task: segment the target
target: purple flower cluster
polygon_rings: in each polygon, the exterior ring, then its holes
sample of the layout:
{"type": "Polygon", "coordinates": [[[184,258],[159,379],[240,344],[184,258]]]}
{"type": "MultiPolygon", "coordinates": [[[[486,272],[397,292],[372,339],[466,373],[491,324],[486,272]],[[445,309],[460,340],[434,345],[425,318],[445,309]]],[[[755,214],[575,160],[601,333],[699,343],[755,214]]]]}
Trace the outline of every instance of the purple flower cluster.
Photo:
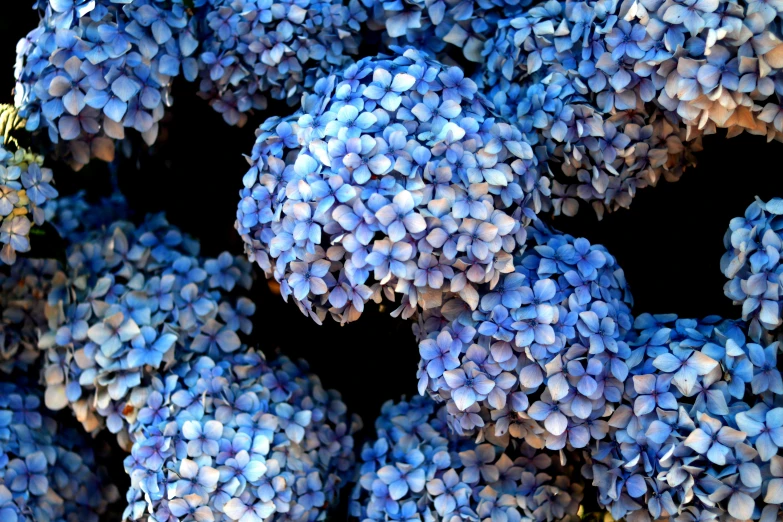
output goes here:
{"type": "Polygon", "coordinates": [[[46,129],[51,142],[64,144],[63,153],[75,168],[79,168],[95,157],[108,161],[114,157],[114,140],[125,138],[125,128],[136,128],[150,145],[155,141],[165,106],[169,104],[171,80],[183,69],[194,78],[198,65],[192,55],[198,45],[194,24],[183,0],[143,0],[125,1],[103,0],[42,0],[36,4],[43,15],[39,26],[18,43],[17,50],[15,105],[25,119],[27,130],[46,129]]]}
{"type": "Polygon", "coordinates": [[[348,418],[345,405],[337,392],[323,389],[317,376],[311,374],[305,363],[295,363],[283,357],[269,363],[257,351],[242,351],[218,358],[197,354],[191,359],[178,362],[172,369],[154,378],[144,406],[139,412],[130,429],[132,444],[131,455],[125,459],[125,469],[132,479],[124,518],[131,520],[172,521],[183,520],[261,522],[265,520],[288,521],[308,521],[323,520],[329,507],[335,505],[340,488],[350,480],[354,459],[352,434],[362,426],[358,417],[348,418]]]}
{"type": "Polygon", "coordinates": [[[350,55],[358,54],[360,24],[368,20],[364,6],[357,0],[344,1],[320,0],[296,0],[288,2],[274,2],[270,0],[208,0],[208,10],[200,17],[202,46],[198,59],[201,96],[207,98],[228,124],[243,126],[247,119],[247,112],[253,109],[265,109],[267,105],[266,95],[270,94],[273,99],[287,100],[290,105],[297,103],[303,89],[312,88],[317,78],[325,76],[334,68],[343,68],[352,62],[350,55]]]}
{"type": "Polygon", "coordinates": [[[635,321],[631,356],[625,361],[630,371],[623,390],[622,401],[609,418],[607,440],[592,443],[589,450],[590,462],[582,470],[599,489],[599,503],[608,508],[615,519],[646,520],[674,517],[678,520],[759,520],[770,522],[783,518],[783,460],[778,449],[783,445],[783,384],[779,368],[779,344],[766,337],[747,337],[744,323],[709,317],[703,320],[679,319],[674,315],[641,314],[635,321]]]}
{"type": "Polygon", "coordinates": [[[721,260],[721,269],[729,280],[724,287],[724,293],[737,304],[742,304],[742,319],[751,322],[751,328],[777,329],[782,324],[780,300],[783,296],[783,268],[780,263],[780,253],[783,248],[781,233],[783,226],[783,200],[775,198],[765,203],[758,199],[747,208],[744,216],[733,219],[724,238],[724,243],[727,251],[721,260]]]}
{"type": "Polygon", "coordinates": [[[362,521],[476,520],[545,522],[578,520],[577,514],[583,497],[583,484],[570,482],[574,467],[553,465],[551,457],[525,442],[514,441],[508,446],[501,441],[478,443],[470,439],[457,436],[449,429],[446,408],[421,397],[416,397],[409,402],[385,403],[375,425],[378,439],[363,446],[359,482],[355,488],[351,505],[351,516],[362,521]]]}
{"type": "Polygon", "coordinates": [[[0,381],[0,519],[4,522],[98,522],[106,512],[109,505],[119,499],[119,491],[109,480],[107,470],[98,460],[108,450],[72,428],[65,427],[47,415],[41,404],[40,395],[23,385],[0,381]]]}
{"type": "Polygon", "coordinates": [[[146,400],[146,390],[155,371],[179,358],[176,349],[185,349],[190,353],[217,356],[240,349],[240,333],[249,334],[253,328],[250,318],[256,307],[248,298],[235,296],[235,289],[249,289],[251,283],[250,264],[223,252],[216,260],[198,257],[198,243],[167,223],[163,215],[151,215],[138,227],[128,222],[118,221],[89,233],[68,248],[65,276],[57,280],[49,293],[46,314],[49,324],[41,336],[38,347],[46,352],[44,367],[47,407],[57,410],[70,406],[87,431],[94,432],[105,422],[111,433],[120,433],[121,441],[127,444],[125,426],[133,421],[146,400]]]}
{"type": "Polygon", "coordinates": [[[625,362],[631,351],[625,340],[633,322],[629,306],[632,302],[623,273],[614,259],[602,246],[548,230],[540,221],[529,228],[530,246],[517,252],[513,261],[514,271],[501,277],[497,284],[480,287],[481,302],[475,311],[455,296],[437,310],[423,312],[413,330],[420,342],[419,391],[446,403],[450,424],[457,433],[469,433],[477,429],[489,436],[500,437],[510,432],[511,437],[539,441],[539,446],[554,450],[585,447],[591,439],[602,439],[606,434],[606,419],[619,401],[628,372],[625,362]]]}
{"type": "Polygon", "coordinates": [[[236,228],[245,241],[248,256],[279,281],[284,298],[292,295],[302,311],[320,322],[328,313],[343,323],[357,319],[367,301],[402,294],[401,306],[393,313],[407,318],[417,310],[439,307],[446,292],[458,293],[472,308],[478,307],[478,285],[498,280],[502,274],[513,271],[512,252],[524,239],[523,225],[540,210],[549,186],[537,176],[533,151],[514,127],[494,118],[489,105],[459,67],[445,67],[422,52],[399,48],[395,56],[362,59],[339,74],[320,79],[311,94],[303,97],[303,108],[291,117],[269,119],[260,127],[238,206],[236,228]]]}

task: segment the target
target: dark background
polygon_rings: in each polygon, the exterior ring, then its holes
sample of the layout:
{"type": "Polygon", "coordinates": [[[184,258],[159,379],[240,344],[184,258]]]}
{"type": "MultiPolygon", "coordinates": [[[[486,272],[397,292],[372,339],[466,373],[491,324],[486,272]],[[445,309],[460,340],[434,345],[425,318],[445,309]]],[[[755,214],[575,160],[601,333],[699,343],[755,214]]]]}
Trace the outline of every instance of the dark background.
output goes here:
{"type": "MultiPolygon", "coordinates": [[[[783,195],[783,177],[778,163],[783,145],[756,136],[744,135],[728,140],[722,134],[704,138],[705,152],[698,153],[699,167],[687,170],[681,182],[641,190],[630,209],[610,214],[598,222],[591,208],[584,206],[575,218],[561,217],[551,220],[558,229],[606,246],[623,268],[636,301],[634,312],[675,313],[686,318],[713,314],[736,318],[740,313],[723,294],[724,277],[718,267],[724,249],[722,239],[731,217],[740,216],[756,195],[764,199],[783,195]]],[[[120,187],[138,217],[147,212],[166,211],[169,221],[201,240],[203,254],[216,255],[225,250],[242,254],[242,242],[233,227],[241,180],[248,166],[242,154],[250,154],[254,141],[254,130],[267,114],[254,114],[243,129],[228,127],[206,102],[195,96],[196,86],[182,80],[173,87],[174,103],[161,134],[164,142],[124,163],[119,172],[120,187]]],[[[319,327],[301,314],[293,303],[286,304],[270,292],[259,269],[254,291],[257,308],[255,328],[263,350],[270,356],[276,349],[290,356],[306,358],[327,387],[340,389],[350,410],[361,415],[365,423],[364,435],[373,436],[370,427],[384,401],[416,393],[416,368],[419,353],[407,322],[393,318],[372,306],[357,323],[342,327],[330,321],[319,327]]],[[[0,21],[0,103],[12,103],[13,73],[16,41],[37,25],[38,15],[23,1],[4,8],[0,21]]],[[[108,187],[108,171],[96,160],[83,172],[74,172],[64,165],[55,165],[55,178],[62,195],[82,188],[108,187]]],[[[288,111],[282,102],[272,102],[280,115],[288,111]]]]}

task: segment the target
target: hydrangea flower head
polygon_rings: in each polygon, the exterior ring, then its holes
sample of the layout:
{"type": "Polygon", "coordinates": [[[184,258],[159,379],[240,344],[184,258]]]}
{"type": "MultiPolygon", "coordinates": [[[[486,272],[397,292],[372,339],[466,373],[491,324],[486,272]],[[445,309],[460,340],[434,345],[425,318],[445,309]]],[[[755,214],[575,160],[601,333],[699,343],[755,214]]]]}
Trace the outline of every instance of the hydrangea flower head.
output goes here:
{"type": "Polygon", "coordinates": [[[298,0],[291,2],[280,2],[248,0],[210,0],[208,10],[200,17],[204,36],[198,60],[201,95],[210,100],[213,107],[223,115],[225,121],[232,125],[244,125],[248,111],[267,107],[266,95],[295,104],[303,90],[313,86],[317,78],[325,76],[333,69],[347,66],[358,51],[360,25],[368,19],[365,9],[359,0],[342,1],[298,0]]]}
{"type": "Polygon", "coordinates": [[[588,2],[561,2],[551,0],[497,22],[498,29],[482,48],[485,65],[475,77],[504,116],[516,124],[534,147],[539,161],[549,161],[556,175],[551,187],[555,212],[573,216],[580,200],[590,202],[600,217],[604,211],[628,207],[638,189],[654,185],[662,178],[675,181],[695,160],[692,153],[701,149],[700,137],[726,127],[730,137],[744,131],[779,139],[783,126],[783,119],[775,92],[780,92],[783,46],[773,20],[777,11],[757,3],[670,1],[656,3],[604,1],[588,2]]]}
{"type": "Polygon", "coordinates": [[[108,450],[72,428],[68,428],[46,414],[39,394],[23,385],[3,381],[0,385],[0,516],[4,522],[63,522],[75,520],[97,522],[106,512],[109,505],[119,499],[119,491],[110,481],[106,468],[100,464],[96,450],[103,452],[108,450]]]}
{"type": "Polygon", "coordinates": [[[631,297],[615,258],[600,245],[591,245],[587,240],[557,233],[538,221],[528,228],[529,246],[516,252],[513,261],[514,271],[500,276],[498,282],[478,286],[479,304],[475,311],[456,295],[450,295],[442,308],[423,313],[413,330],[420,342],[419,391],[446,403],[450,425],[456,433],[469,433],[477,429],[488,437],[512,436],[549,449],[584,448],[591,439],[603,439],[606,435],[606,421],[619,400],[628,371],[625,361],[631,353],[625,339],[633,320],[630,314],[631,297]]]}
{"type": "Polygon", "coordinates": [[[171,80],[183,70],[193,78],[198,64],[191,55],[198,45],[194,23],[183,0],[136,0],[132,2],[104,0],[82,2],[51,0],[37,3],[42,15],[40,25],[19,42],[17,49],[15,104],[25,119],[27,130],[46,129],[51,142],[64,144],[64,152],[72,165],[78,168],[94,157],[110,162],[114,155],[114,140],[123,138],[127,127],[140,132],[149,145],[155,141],[165,106],[169,104],[171,80]]]}
{"type": "Polygon", "coordinates": [[[386,402],[375,425],[378,439],[364,444],[362,452],[361,476],[353,494],[350,516],[360,520],[494,520],[564,521],[575,520],[583,495],[583,485],[571,482],[569,467],[554,465],[548,454],[534,448],[525,442],[513,441],[508,447],[500,441],[478,443],[474,440],[459,436],[450,431],[445,406],[438,406],[426,398],[416,397],[410,401],[386,402]]]}
{"type": "Polygon", "coordinates": [[[147,401],[130,428],[133,446],[124,464],[131,481],[125,518],[132,520],[155,520],[190,517],[224,521],[301,520],[323,520],[329,507],[335,505],[340,488],[350,480],[354,459],[352,434],[362,426],[358,417],[348,418],[345,405],[336,391],[323,389],[317,376],[310,374],[307,365],[282,357],[270,363],[258,352],[243,350],[216,358],[199,354],[154,378],[147,401]]]}
{"type": "Polygon", "coordinates": [[[622,392],[622,400],[608,420],[608,442],[592,442],[583,472],[599,490],[599,503],[607,508],[615,519],[654,519],[685,516],[687,520],[735,519],[773,521],[781,518],[783,462],[778,444],[783,444],[783,410],[780,406],[783,386],[779,370],[779,344],[766,337],[748,337],[746,324],[713,316],[701,320],[679,319],[674,314],[658,315],[642,314],[636,318],[628,344],[633,348],[625,363],[630,371],[622,392]]]}
{"type": "Polygon", "coordinates": [[[338,74],[320,79],[295,115],[283,119],[271,118],[260,127],[238,208],[236,226],[245,241],[248,256],[279,281],[284,298],[292,295],[302,311],[320,322],[328,313],[344,323],[356,319],[369,299],[391,298],[400,293],[403,301],[395,313],[407,318],[417,310],[440,306],[445,292],[458,292],[474,307],[478,305],[475,285],[495,280],[514,269],[510,262],[521,226],[542,209],[549,186],[540,179],[533,152],[516,129],[493,116],[490,105],[460,68],[443,66],[421,51],[397,48],[397,55],[363,59],[338,74]]]}
{"type": "Polygon", "coordinates": [[[251,281],[249,262],[225,254],[216,260],[207,260],[198,256],[199,243],[170,226],[163,215],[149,215],[139,227],[127,221],[117,221],[92,232],[68,247],[66,275],[49,293],[47,309],[49,328],[41,337],[39,347],[47,352],[44,372],[47,386],[46,405],[55,411],[70,405],[88,432],[96,431],[104,421],[112,433],[120,433],[122,442],[127,442],[125,429],[144,405],[150,380],[158,369],[173,362],[177,349],[187,349],[189,353],[217,355],[236,351],[241,345],[239,333],[249,334],[253,326],[247,318],[256,310],[254,304],[231,290],[250,287],[251,281]]]}

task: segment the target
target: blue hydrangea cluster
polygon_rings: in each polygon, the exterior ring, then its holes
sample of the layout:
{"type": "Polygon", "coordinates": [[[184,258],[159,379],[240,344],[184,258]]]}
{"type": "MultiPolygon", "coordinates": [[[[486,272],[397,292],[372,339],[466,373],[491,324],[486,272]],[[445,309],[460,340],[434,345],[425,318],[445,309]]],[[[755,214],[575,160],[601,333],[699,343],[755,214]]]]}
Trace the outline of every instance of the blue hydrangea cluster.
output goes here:
{"type": "MultiPolygon", "coordinates": [[[[756,133],[768,133],[758,104],[771,95],[777,59],[768,65],[766,53],[783,53],[779,43],[752,8],[733,2],[706,1],[699,4],[673,1],[651,3],[610,0],[579,2],[548,1],[519,14],[507,17],[481,51],[487,65],[477,73],[477,80],[502,114],[517,126],[534,148],[539,162],[548,162],[553,172],[552,199],[556,214],[575,215],[579,200],[590,202],[600,218],[607,211],[628,207],[639,189],[656,184],[661,178],[676,181],[686,167],[695,164],[694,151],[701,150],[700,136],[728,126],[732,135],[744,129],[756,133]]],[[[770,138],[777,132],[770,125],[770,138]]]]}
{"type": "Polygon", "coordinates": [[[95,157],[108,161],[114,157],[114,140],[124,138],[126,128],[135,128],[150,145],[156,137],[165,106],[169,104],[171,80],[182,71],[194,79],[198,65],[192,55],[198,45],[195,23],[189,15],[185,0],[139,0],[127,1],[105,0],[42,0],[36,3],[42,15],[39,26],[18,43],[17,50],[15,104],[25,119],[27,130],[46,129],[51,142],[64,144],[62,152],[76,169],[95,157]]]}
{"type": "Polygon", "coordinates": [[[133,447],[124,464],[133,484],[127,494],[128,505],[123,518],[131,520],[204,520],[249,522],[276,521],[324,521],[328,507],[336,505],[339,491],[351,478],[354,460],[353,433],[362,426],[357,416],[349,419],[338,392],[323,389],[317,376],[310,374],[307,365],[281,357],[270,363],[258,352],[250,350],[215,358],[200,354],[153,379],[151,389],[131,428],[133,447]]]}
{"type": "Polygon", "coordinates": [[[599,502],[609,509],[614,519],[651,520],[674,517],[678,520],[747,520],[778,521],[783,517],[783,458],[779,450],[783,443],[783,383],[780,375],[779,344],[764,337],[748,337],[745,323],[712,317],[703,320],[679,319],[674,315],[641,314],[635,321],[631,355],[625,362],[629,369],[622,400],[606,424],[609,430],[607,441],[592,443],[589,452],[591,462],[582,470],[599,490],[599,502]]]}
{"type": "Polygon", "coordinates": [[[625,362],[631,352],[625,338],[633,323],[629,307],[632,303],[622,270],[603,246],[553,232],[539,222],[529,230],[530,247],[516,254],[513,261],[514,271],[504,275],[493,285],[485,285],[478,290],[482,300],[474,311],[457,297],[447,301],[441,309],[423,313],[414,328],[421,357],[418,373],[420,394],[428,393],[438,401],[445,401],[451,428],[460,434],[481,430],[488,436],[502,437],[507,433],[516,438],[540,440],[539,445],[554,450],[586,447],[591,439],[603,439],[606,435],[606,419],[619,401],[628,372],[625,362]]]}
{"type": "Polygon", "coordinates": [[[632,298],[617,262],[604,247],[551,230],[538,217],[543,212],[573,216],[583,201],[602,214],[629,206],[638,189],[679,178],[701,148],[701,137],[723,129],[783,140],[783,45],[780,28],[781,2],[700,0],[565,0],[411,0],[36,0],[42,22],[17,45],[16,114],[0,111],[0,260],[12,266],[0,271],[0,371],[29,372],[43,350],[43,395],[0,383],[0,520],[97,520],[118,491],[102,487],[102,472],[86,445],[41,413],[41,398],[51,410],[70,408],[89,433],[106,426],[130,452],[124,464],[131,480],[124,519],[157,521],[324,521],[343,484],[357,479],[349,514],[359,520],[540,522],[578,521],[584,486],[573,477],[576,462],[597,490],[597,502],[619,521],[783,520],[783,384],[779,345],[783,200],[757,201],[729,225],[722,262],[726,295],[742,307],[742,320],[681,319],[674,315],[631,315],[632,298]],[[241,295],[251,287],[250,263],[225,252],[215,260],[199,256],[199,245],[158,215],[133,226],[121,195],[89,207],[81,194],[60,200],[41,158],[8,139],[8,128],[43,131],[77,169],[92,158],[113,159],[115,141],[133,127],[151,145],[170,97],[171,81],[181,72],[231,125],[241,125],[270,98],[302,105],[293,116],[270,118],[259,127],[235,218],[247,253],[312,320],[356,321],[367,303],[400,300],[391,314],[413,320],[420,356],[417,398],[385,405],[355,474],[352,436],[360,427],[336,392],[325,390],[306,365],[281,358],[271,363],[242,340],[251,333],[254,303],[241,295]],[[50,220],[68,244],[67,262],[15,258],[30,249],[29,230],[50,220]],[[354,61],[364,29],[379,30],[391,53],[354,61]],[[479,67],[471,78],[454,63],[449,43],[479,67]]]}
{"type": "Polygon", "coordinates": [[[145,405],[150,379],[158,369],[177,360],[177,349],[215,357],[238,350],[241,344],[239,335],[252,332],[250,318],[256,306],[238,291],[251,285],[250,264],[223,252],[217,259],[204,259],[198,255],[199,243],[168,224],[163,215],[149,215],[139,227],[125,221],[118,221],[86,235],[84,239],[67,247],[66,277],[58,280],[49,293],[46,313],[50,325],[40,338],[39,348],[46,351],[44,373],[46,406],[56,411],[69,405],[87,431],[94,432],[105,423],[112,433],[120,433],[120,441],[127,445],[125,428],[145,405]]]}
{"type": "Polygon", "coordinates": [[[475,520],[547,522],[579,520],[577,515],[583,496],[583,486],[577,482],[571,483],[571,476],[577,476],[572,467],[553,464],[552,459],[526,442],[515,441],[509,448],[490,442],[478,443],[473,440],[456,436],[449,430],[446,409],[425,398],[417,397],[408,402],[385,403],[376,422],[377,440],[365,443],[362,450],[361,477],[355,489],[351,505],[351,516],[362,521],[475,520]]]}
{"type": "MultiPolygon", "coordinates": [[[[407,44],[442,53],[448,44],[461,49],[467,59],[482,64],[473,79],[493,102],[495,112],[516,127],[536,153],[527,177],[547,179],[544,207],[552,206],[557,214],[575,215],[582,200],[591,204],[600,217],[606,211],[628,207],[637,191],[662,179],[675,180],[695,161],[693,153],[701,149],[701,136],[726,127],[731,136],[743,131],[779,139],[783,133],[783,112],[772,96],[782,91],[783,48],[777,27],[778,9],[765,3],[706,0],[700,5],[672,0],[648,5],[637,0],[547,1],[531,7],[531,0],[297,1],[275,3],[271,0],[39,0],[42,23],[18,44],[16,103],[32,130],[46,127],[53,142],[67,142],[72,164],[78,167],[94,156],[107,159],[114,155],[113,139],[123,138],[126,128],[137,128],[149,143],[154,142],[173,78],[181,72],[189,80],[199,79],[201,92],[230,125],[244,125],[249,110],[266,108],[266,94],[294,105],[302,91],[316,89],[316,79],[351,65],[363,28],[381,32],[380,38],[390,45],[407,44]]],[[[447,53],[441,54],[443,62],[452,63],[447,53]]]]}
{"type": "Polygon", "coordinates": [[[312,88],[316,79],[327,75],[335,68],[343,68],[352,62],[350,55],[356,55],[358,51],[360,25],[368,19],[366,11],[360,0],[300,0],[281,2],[270,0],[208,0],[209,8],[201,18],[202,44],[198,60],[201,95],[210,100],[213,108],[222,114],[225,121],[231,125],[245,125],[248,110],[267,108],[266,93],[276,100],[287,100],[290,105],[297,103],[304,89],[312,88]]]}
{"type": "Polygon", "coordinates": [[[6,270],[0,270],[0,309],[2,313],[0,320],[0,371],[10,373],[16,369],[25,371],[37,362],[39,355],[38,342],[40,333],[48,329],[46,310],[47,303],[46,298],[54,285],[66,278],[57,261],[50,259],[33,259],[23,258],[6,270]]]}
{"type": "Polygon", "coordinates": [[[501,274],[513,271],[512,252],[524,238],[522,225],[542,209],[549,185],[536,174],[534,153],[516,128],[494,117],[490,106],[459,67],[445,67],[421,51],[396,48],[397,55],[363,59],[338,74],[318,80],[312,94],[304,96],[302,109],[286,119],[269,118],[260,128],[238,205],[236,227],[244,240],[248,256],[280,283],[283,297],[292,295],[302,311],[320,322],[328,313],[343,323],[357,319],[367,301],[401,294],[403,300],[394,314],[409,318],[416,310],[439,307],[446,292],[458,293],[474,309],[478,304],[477,285],[498,280],[501,274]]]}
{"type": "Polygon", "coordinates": [[[443,0],[427,1],[415,0],[409,1],[393,0],[381,1],[363,0],[370,10],[369,28],[378,31],[383,31],[383,37],[387,44],[408,44],[437,53],[445,54],[447,43],[460,48],[464,57],[473,62],[481,63],[485,61],[483,51],[488,37],[497,31],[499,22],[507,18],[520,15],[532,4],[532,0],[443,0]]]}
{"type": "Polygon", "coordinates": [[[775,198],[765,203],[758,199],[747,208],[744,216],[733,219],[724,238],[724,244],[727,250],[721,260],[721,270],[729,280],[724,287],[724,294],[742,307],[742,318],[756,326],[769,330],[776,330],[782,324],[780,300],[783,296],[783,268],[780,264],[780,252],[783,247],[781,232],[783,228],[783,200],[775,198]]]}
{"type": "Polygon", "coordinates": [[[53,184],[53,174],[51,170],[43,167],[43,157],[27,149],[15,147],[13,142],[4,145],[4,137],[0,134],[0,244],[0,261],[11,266],[17,261],[17,252],[22,253],[30,251],[30,231],[33,225],[42,225],[45,220],[44,205],[59,195],[53,184]]]}
{"type": "Polygon", "coordinates": [[[106,451],[92,441],[88,441],[76,430],[65,427],[45,413],[38,393],[19,384],[3,381],[0,385],[0,519],[4,522],[98,522],[111,503],[119,499],[119,491],[110,481],[105,467],[99,463],[95,448],[106,451]]]}

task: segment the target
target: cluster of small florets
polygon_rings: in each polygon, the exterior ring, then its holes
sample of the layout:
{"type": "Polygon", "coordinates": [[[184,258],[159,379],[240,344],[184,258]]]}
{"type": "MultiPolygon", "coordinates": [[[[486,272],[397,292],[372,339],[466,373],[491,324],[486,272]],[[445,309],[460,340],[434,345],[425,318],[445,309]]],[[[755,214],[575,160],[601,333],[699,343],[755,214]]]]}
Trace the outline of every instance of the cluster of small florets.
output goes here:
{"type": "Polygon", "coordinates": [[[209,10],[201,17],[202,47],[198,58],[201,93],[230,125],[244,125],[248,111],[267,107],[266,93],[275,99],[286,100],[292,105],[298,102],[304,88],[312,88],[317,78],[325,76],[335,68],[343,68],[353,61],[349,55],[355,55],[358,51],[360,24],[367,20],[365,8],[359,0],[301,0],[282,2],[267,0],[209,0],[209,10]]]}
{"type": "Polygon", "coordinates": [[[193,22],[182,0],[87,1],[51,0],[37,3],[42,15],[40,25],[19,42],[17,49],[15,104],[26,119],[28,131],[45,127],[52,143],[66,142],[69,161],[76,167],[86,164],[93,156],[110,162],[114,155],[114,140],[124,138],[126,128],[135,128],[149,144],[155,141],[165,105],[169,104],[169,92],[172,79],[183,69],[186,77],[195,78],[198,65],[191,55],[197,47],[193,22]]]}
{"type": "Polygon", "coordinates": [[[510,432],[513,438],[540,439],[540,446],[553,450],[585,447],[591,439],[604,439],[607,425],[601,419],[608,416],[619,401],[628,371],[625,361],[631,353],[624,337],[633,324],[629,306],[632,302],[623,273],[612,256],[601,245],[592,245],[585,239],[554,233],[538,222],[536,227],[530,227],[531,247],[518,253],[513,260],[515,271],[504,275],[494,284],[480,288],[481,302],[475,311],[457,298],[448,301],[440,310],[424,312],[414,330],[420,341],[419,393],[428,393],[439,401],[446,400],[452,428],[461,433],[479,429],[497,438],[510,432]]]}
{"type": "Polygon", "coordinates": [[[532,150],[515,128],[492,117],[490,106],[477,92],[476,85],[457,67],[445,67],[418,50],[397,48],[395,56],[363,59],[340,74],[319,79],[312,94],[303,98],[303,108],[290,118],[267,120],[260,129],[238,206],[236,228],[245,240],[247,255],[280,282],[283,297],[293,296],[303,312],[320,321],[328,312],[343,323],[357,319],[368,299],[402,294],[402,302],[395,313],[407,318],[417,310],[440,306],[444,292],[456,292],[475,308],[478,303],[476,285],[495,280],[503,273],[513,271],[511,255],[519,241],[520,226],[541,210],[548,187],[538,175],[532,150]]]}
{"type": "Polygon", "coordinates": [[[674,315],[642,315],[636,318],[634,326],[636,340],[629,341],[634,353],[626,362],[630,370],[621,402],[608,421],[608,441],[593,444],[590,449],[591,462],[582,470],[599,489],[599,502],[609,509],[614,519],[653,520],[670,517],[680,520],[713,520],[722,519],[777,521],[783,516],[783,460],[778,449],[783,445],[783,383],[778,366],[779,345],[764,338],[747,338],[745,323],[712,317],[701,320],[679,319],[674,315]]]}
{"type": "Polygon", "coordinates": [[[106,469],[97,460],[95,441],[89,441],[77,430],[64,427],[60,423],[45,415],[39,395],[21,385],[4,382],[0,384],[0,519],[4,522],[64,522],[69,521],[98,522],[111,503],[119,499],[118,489],[110,482],[106,469]]]}
{"type": "Polygon", "coordinates": [[[89,234],[81,241],[68,247],[66,277],[54,285],[48,297],[47,316],[50,328],[41,336],[39,347],[47,352],[44,367],[47,406],[55,411],[70,405],[87,431],[93,432],[101,426],[104,418],[111,433],[120,433],[135,417],[145,402],[150,376],[163,365],[174,361],[176,348],[185,348],[192,353],[215,356],[236,351],[241,345],[239,334],[252,332],[250,317],[256,311],[252,301],[231,292],[238,288],[250,289],[250,264],[223,252],[217,259],[198,258],[198,243],[167,223],[163,215],[152,215],[137,227],[128,222],[119,221],[89,234]]]}
{"type": "Polygon", "coordinates": [[[150,392],[131,429],[133,447],[124,464],[132,482],[124,518],[132,520],[201,520],[259,522],[265,520],[288,521],[323,521],[328,507],[336,505],[339,490],[350,480],[354,461],[352,434],[362,426],[357,416],[349,420],[338,392],[325,389],[304,363],[295,364],[283,356],[269,364],[259,352],[243,351],[216,359],[198,355],[154,379],[150,392]]]}
{"type": "Polygon", "coordinates": [[[766,203],[758,199],[747,208],[744,217],[733,218],[724,238],[724,244],[727,250],[721,261],[721,269],[729,280],[724,287],[724,294],[742,306],[742,318],[761,328],[773,330],[781,326],[781,305],[780,301],[783,296],[783,268],[780,263],[780,253],[783,248],[781,233],[783,226],[783,200],[775,197],[766,203]]]}
{"type": "Polygon", "coordinates": [[[547,454],[537,450],[525,442],[513,441],[509,447],[491,442],[477,444],[473,439],[456,436],[449,430],[446,409],[425,398],[417,397],[408,402],[385,403],[376,422],[377,440],[365,443],[362,453],[361,475],[353,496],[350,515],[360,520],[401,520],[497,520],[543,522],[578,520],[577,512],[583,497],[583,485],[571,482],[572,470],[554,464],[547,454]]]}
{"type": "Polygon", "coordinates": [[[656,184],[659,178],[678,179],[684,167],[694,162],[690,150],[701,143],[683,143],[728,127],[730,136],[744,131],[779,139],[783,127],[780,106],[764,102],[783,86],[778,73],[783,64],[783,46],[775,30],[777,8],[760,2],[670,1],[652,3],[605,0],[585,2],[561,2],[550,0],[519,15],[509,16],[498,24],[500,29],[482,50],[488,65],[478,72],[479,82],[498,106],[535,146],[539,161],[562,162],[562,183],[553,183],[553,200],[561,200],[559,211],[571,215],[577,210],[573,198],[592,202],[598,212],[628,206],[637,189],[656,184]]]}
{"type": "Polygon", "coordinates": [[[42,206],[59,194],[53,186],[53,175],[51,170],[43,167],[43,157],[23,148],[17,148],[12,152],[4,148],[4,137],[0,133],[0,242],[3,246],[0,250],[0,262],[11,265],[16,262],[18,252],[24,253],[30,250],[29,234],[33,225],[42,225],[45,220],[45,213],[42,206]]]}

